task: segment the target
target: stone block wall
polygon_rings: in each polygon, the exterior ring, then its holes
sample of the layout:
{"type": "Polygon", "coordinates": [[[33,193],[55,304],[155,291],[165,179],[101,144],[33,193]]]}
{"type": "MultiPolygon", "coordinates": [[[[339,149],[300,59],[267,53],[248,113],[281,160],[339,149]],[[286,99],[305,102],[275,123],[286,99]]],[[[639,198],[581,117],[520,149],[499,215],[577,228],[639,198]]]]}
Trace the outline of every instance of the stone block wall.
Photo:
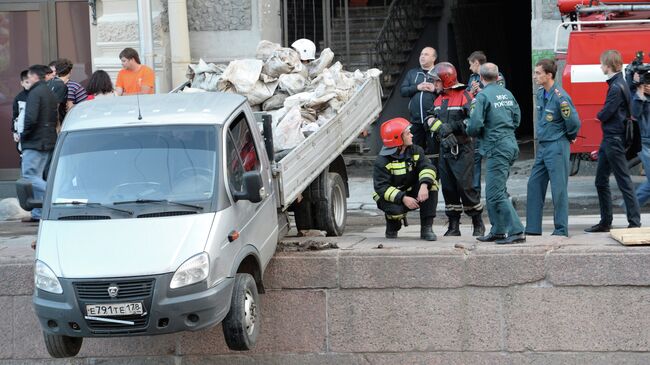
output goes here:
{"type": "Polygon", "coordinates": [[[0,348],[0,364],[31,364],[209,364],[471,364],[583,364],[646,364],[650,362],[650,265],[650,247],[622,247],[605,235],[583,236],[567,239],[533,237],[524,245],[507,247],[479,246],[460,240],[456,245],[402,241],[394,243],[359,239],[352,247],[322,252],[276,254],[266,274],[267,294],[262,296],[262,325],[257,348],[247,353],[231,352],[226,348],[220,326],[202,331],[152,337],[86,339],[80,355],[72,360],[49,361],[31,305],[31,262],[1,263],[0,270],[4,281],[0,286],[0,348]],[[378,242],[384,243],[384,249],[376,248],[378,242]]]}

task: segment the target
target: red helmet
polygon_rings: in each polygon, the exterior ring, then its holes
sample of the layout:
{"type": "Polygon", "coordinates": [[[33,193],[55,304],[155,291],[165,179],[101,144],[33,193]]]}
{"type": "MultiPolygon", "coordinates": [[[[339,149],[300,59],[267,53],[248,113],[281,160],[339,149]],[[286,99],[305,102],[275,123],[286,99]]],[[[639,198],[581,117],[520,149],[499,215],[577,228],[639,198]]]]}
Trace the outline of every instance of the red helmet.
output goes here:
{"type": "Polygon", "coordinates": [[[451,63],[447,62],[443,62],[438,64],[434,68],[435,72],[442,82],[444,88],[446,89],[451,88],[458,84],[457,76],[457,72],[455,68],[451,63]]]}
{"type": "Polygon", "coordinates": [[[404,144],[403,140],[402,135],[405,130],[410,126],[410,122],[403,118],[399,117],[387,121],[381,125],[380,133],[384,146],[388,148],[398,147],[404,144]]]}

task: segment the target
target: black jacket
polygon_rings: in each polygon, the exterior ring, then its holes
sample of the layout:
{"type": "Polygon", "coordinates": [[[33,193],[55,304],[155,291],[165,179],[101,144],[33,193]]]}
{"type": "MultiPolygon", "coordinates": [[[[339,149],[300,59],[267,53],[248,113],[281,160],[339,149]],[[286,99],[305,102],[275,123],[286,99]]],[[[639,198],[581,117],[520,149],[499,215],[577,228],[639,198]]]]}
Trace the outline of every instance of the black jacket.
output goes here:
{"type": "Polygon", "coordinates": [[[401,204],[403,198],[407,192],[413,189],[419,189],[420,184],[425,183],[430,189],[436,186],[437,174],[434,166],[426,156],[423,149],[416,145],[410,145],[402,155],[395,154],[386,156],[380,155],[376,159],[373,170],[373,181],[376,199],[383,199],[389,202],[394,203],[401,204]]]}
{"type": "Polygon", "coordinates": [[[25,112],[24,130],[21,136],[21,144],[23,149],[32,149],[42,151],[49,151],[53,150],[57,136],[56,132],[57,112],[57,102],[55,97],[47,85],[44,81],[39,81],[31,87],[28,94],[25,112]]]}
{"type": "Polygon", "coordinates": [[[429,109],[431,109],[437,94],[430,92],[417,90],[417,85],[423,82],[433,82],[431,78],[428,74],[428,71],[418,67],[408,71],[402,82],[400,90],[402,97],[410,97],[409,105],[409,109],[412,120],[412,122],[423,123],[429,109]]]}
{"type": "Polygon", "coordinates": [[[625,125],[624,121],[629,113],[630,97],[628,86],[624,80],[621,72],[619,72],[606,81],[609,86],[605,102],[602,110],[598,112],[597,117],[601,122],[601,126],[604,136],[622,136],[625,132],[625,125]]]}

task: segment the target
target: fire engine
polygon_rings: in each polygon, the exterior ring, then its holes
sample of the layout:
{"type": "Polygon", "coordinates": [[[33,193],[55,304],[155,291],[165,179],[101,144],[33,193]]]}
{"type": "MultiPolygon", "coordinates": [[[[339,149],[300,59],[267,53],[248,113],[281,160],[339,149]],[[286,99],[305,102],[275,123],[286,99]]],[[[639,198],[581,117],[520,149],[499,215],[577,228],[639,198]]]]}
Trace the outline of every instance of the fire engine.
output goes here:
{"type": "MultiPolygon", "coordinates": [[[[596,158],[593,152],[598,150],[602,137],[600,122],[595,118],[604,103],[607,91],[606,77],[601,71],[599,58],[602,52],[609,49],[615,49],[621,52],[625,64],[633,61],[638,55],[639,51],[650,51],[650,2],[646,0],[609,1],[605,2],[594,0],[558,0],[557,4],[564,21],[556,29],[554,50],[558,61],[565,64],[562,76],[562,86],[571,96],[582,123],[576,142],[571,145],[572,175],[578,172],[581,160],[596,158]],[[560,35],[564,29],[569,31],[568,44],[567,49],[560,49],[558,45],[560,35]]],[[[639,158],[629,158],[630,166],[638,164],[639,158]]]]}

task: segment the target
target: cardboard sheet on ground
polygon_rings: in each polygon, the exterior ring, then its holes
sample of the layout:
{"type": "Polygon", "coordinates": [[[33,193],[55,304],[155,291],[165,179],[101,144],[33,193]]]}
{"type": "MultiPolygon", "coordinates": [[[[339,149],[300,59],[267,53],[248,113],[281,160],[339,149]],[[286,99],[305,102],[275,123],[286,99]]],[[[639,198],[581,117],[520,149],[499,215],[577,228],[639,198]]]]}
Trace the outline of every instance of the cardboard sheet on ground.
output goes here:
{"type": "Polygon", "coordinates": [[[646,245],[650,245],[650,228],[645,228],[634,228],[616,229],[612,229],[610,232],[611,237],[616,240],[623,245],[628,246],[646,245]]]}

